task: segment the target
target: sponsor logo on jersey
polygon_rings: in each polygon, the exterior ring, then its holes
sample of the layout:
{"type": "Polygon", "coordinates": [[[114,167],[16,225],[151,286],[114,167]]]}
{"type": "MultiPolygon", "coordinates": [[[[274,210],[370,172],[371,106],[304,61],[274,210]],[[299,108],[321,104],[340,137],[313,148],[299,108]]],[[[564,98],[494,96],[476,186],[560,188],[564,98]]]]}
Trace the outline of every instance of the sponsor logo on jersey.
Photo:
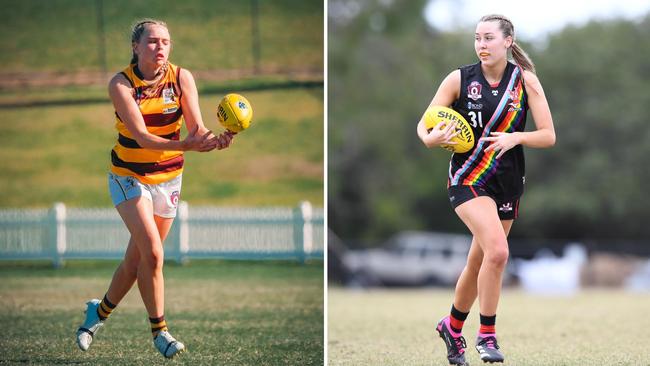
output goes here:
{"type": "Polygon", "coordinates": [[[478,81],[472,81],[468,87],[467,86],[467,90],[468,94],[467,97],[475,101],[481,98],[482,98],[481,92],[482,86],[478,81]]]}
{"type": "Polygon", "coordinates": [[[509,212],[513,210],[512,204],[511,202],[507,202],[509,203],[502,204],[500,208],[499,207],[499,211],[504,212],[509,212]]]}
{"type": "Polygon", "coordinates": [[[178,107],[176,106],[172,107],[166,108],[163,109],[163,114],[168,114],[176,112],[178,109],[178,107]]]}
{"type": "Polygon", "coordinates": [[[162,92],[163,98],[163,103],[166,104],[170,104],[175,103],[175,98],[173,90],[173,88],[165,88],[167,89],[163,89],[163,94],[162,92]]]}
{"type": "Polygon", "coordinates": [[[467,105],[467,109],[472,110],[472,109],[476,109],[479,110],[483,108],[483,104],[479,103],[475,104],[471,102],[468,102],[467,105]]]}
{"type": "Polygon", "coordinates": [[[516,91],[512,90],[508,91],[507,90],[508,96],[511,101],[509,104],[510,107],[508,111],[511,112],[516,111],[520,111],[521,109],[521,105],[520,100],[516,91]]]}
{"type": "Polygon", "coordinates": [[[493,90],[491,91],[493,96],[496,96],[494,97],[498,96],[498,93],[499,91],[495,89],[496,90],[493,90]]]}

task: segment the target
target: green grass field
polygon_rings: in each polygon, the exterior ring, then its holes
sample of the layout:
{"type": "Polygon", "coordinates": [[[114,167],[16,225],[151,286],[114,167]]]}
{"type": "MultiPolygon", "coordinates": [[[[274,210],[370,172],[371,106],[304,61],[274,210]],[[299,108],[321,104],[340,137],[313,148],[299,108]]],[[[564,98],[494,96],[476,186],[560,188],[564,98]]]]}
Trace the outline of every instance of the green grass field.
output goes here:
{"type": "MultiPolygon", "coordinates": [[[[195,261],[186,266],[166,265],[164,269],[166,284],[166,317],[172,333],[187,346],[188,352],[174,360],[173,364],[202,365],[317,365],[323,364],[323,264],[319,262],[302,265],[290,262],[245,262],[195,261]]],[[[0,365],[32,364],[143,365],[162,364],[166,360],[153,348],[146,312],[135,286],[106,323],[88,352],[84,353],[77,348],[74,336],[76,329],[83,320],[84,301],[94,297],[101,298],[118,263],[112,262],[72,262],[65,269],[55,270],[46,265],[39,267],[0,263],[0,365]]]]}
{"type": "MultiPolygon", "coordinates": [[[[292,206],[305,199],[318,206],[323,206],[323,88],[294,89],[245,92],[254,109],[254,124],[238,136],[228,150],[205,153],[187,152],[181,198],[192,204],[263,206],[275,205],[292,206]]],[[[0,205],[6,207],[49,207],[53,202],[60,201],[73,206],[111,206],[106,179],[110,161],[110,151],[116,141],[113,106],[108,102],[80,105],[47,106],[32,108],[3,108],[0,124],[0,158],[3,162],[0,185],[4,197],[0,205]]],[[[222,95],[208,94],[202,96],[200,102],[205,125],[216,131],[223,131],[216,121],[216,107],[222,95]]],[[[65,91],[55,97],[65,99],[65,91]]],[[[5,94],[3,98],[14,98],[5,94]]]]}
{"type": "MultiPolygon", "coordinates": [[[[105,34],[105,60],[109,71],[122,69],[131,58],[131,26],[141,18],[158,18],[168,24],[173,43],[172,61],[192,70],[240,69],[252,69],[254,65],[252,40],[251,1],[186,0],[182,2],[171,0],[148,1],[136,0],[91,1],[83,0],[21,1],[0,0],[0,32],[3,36],[0,40],[0,64],[3,72],[45,71],[50,72],[100,71],[103,63],[100,59],[99,5],[101,4],[105,34]]],[[[259,61],[262,69],[323,69],[323,29],[324,9],[322,1],[276,0],[258,2],[259,61]]]]}
{"type": "MultiPolygon", "coordinates": [[[[600,365],[650,365],[650,353],[647,348],[650,343],[650,319],[647,315],[650,304],[650,294],[635,294],[612,290],[595,290],[583,292],[571,297],[550,297],[530,295],[517,290],[507,290],[502,294],[497,321],[500,346],[506,357],[505,365],[573,366],[600,365]]],[[[449,290],[387,290],[353,291],[330,287],[328,291],[328,365],[448,365],[445,346],[434,330],[436,322],[449,311],[453,293],[449,290]]],[[[464,331],[468,346],[468,362],[472,365],[482,365],[474,346],[478,324],[477,303],[466,322],[464,331]]]]}

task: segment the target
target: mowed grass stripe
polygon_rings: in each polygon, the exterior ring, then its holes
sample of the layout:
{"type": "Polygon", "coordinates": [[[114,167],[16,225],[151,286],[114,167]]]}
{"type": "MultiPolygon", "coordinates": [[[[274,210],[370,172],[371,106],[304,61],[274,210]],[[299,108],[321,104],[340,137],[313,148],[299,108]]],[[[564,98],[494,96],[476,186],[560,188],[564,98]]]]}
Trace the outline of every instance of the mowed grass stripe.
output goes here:
{"type": "MultiPolygon", "coordinates": [[[[650,307],[650,294],[637,294],[614,290],[597,290],[585,291],[570,297],[535,296],[516,290],[505,290],[502,296],[497,317],[497,330],[499,342],[506,357],[505,365],[543,366],[614,365],[650,365],[650,353],[647,349],[650,339],[650,319],[645,315],[650,307]]],[[[435,330],[435,325],[440,318],[449,313],[454,292],[447,290],[393,290],[352,291],[331,287],[328,291],[328,365],[447,365],[445,346],[435,330]]],[[[477,302],[465,323],[464,334],[468,344],[467,361],[472,365],[482,364],[474,347],[479,323],[477,302]]]]}
{"type": "MultiPolygon", "coordinates": [[[[190,0],[181,3],[171,0],[161,0],[154,3],[128,0],[119,0],[98,2],[82,0],[54,0],[45,2],[29,0],[19,2],[0,0],[0,33],[4,35],[0,41],[0,64],[5,72],[50,71],[50,72],[101,71],[102,63],[99,57],[98,5],[102,3],[107,70],[117,70],[124,67],[131,57],[131,28],[135,21],[146,17],[161,19],[168,24],[174,46],[171,56],[172,61],[190,69],[211,70],[220,69],[251,70],[255,65],[252,49],[251,1],[234,1],[190,0]]],[[[260,66],[264,69],[323,69],[323,3],[317,1],[275,0],[258,2],[260,66]]]]}
{"type": "MultiPolygon", "coordinates": [[[[293,364],[318,365],[323,363],[323,266],[321,261],[302,265],[290,262],[248,262],[196,261],[185,267],[166,265],[166,315],[171,331],[188,346],[189,351],[174,362],[180,364],[244,364],[277,365],[293,364]]],[[[56,270],[45,267],[14,266],[3,264],[0,268],[0,326],[2,330],[0,364],[113,364],[120,365],[143,364],[158,364],[164,361],[153,347],[146,313],[135,286],[117,308],[98,335],[89,352],[80,352],[74,342],[74,332],[83,318],[84,302],[92,297],[101,297],[117,264],[113,261],[89,266],[86,262],[72,262],[68,268],[56,270]]]]}

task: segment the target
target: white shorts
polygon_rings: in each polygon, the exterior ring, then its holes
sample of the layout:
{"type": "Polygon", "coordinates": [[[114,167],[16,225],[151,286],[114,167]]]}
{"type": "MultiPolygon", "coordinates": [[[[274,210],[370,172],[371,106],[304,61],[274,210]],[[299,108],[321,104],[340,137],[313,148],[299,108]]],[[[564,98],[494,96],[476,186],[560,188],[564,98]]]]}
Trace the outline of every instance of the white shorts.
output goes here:
{"type": "Polygon", "coordinates": [[[114,207],[128,200],[142,196],[147,198],[152,202],[154,215],[166,218],[175,218],[180,195],[182,179],[182,174],[169,181],[157,184],[142,184],[137,178],[129,176],[121,176],[110,173],[108,174],[109,190],[114,207]]]}

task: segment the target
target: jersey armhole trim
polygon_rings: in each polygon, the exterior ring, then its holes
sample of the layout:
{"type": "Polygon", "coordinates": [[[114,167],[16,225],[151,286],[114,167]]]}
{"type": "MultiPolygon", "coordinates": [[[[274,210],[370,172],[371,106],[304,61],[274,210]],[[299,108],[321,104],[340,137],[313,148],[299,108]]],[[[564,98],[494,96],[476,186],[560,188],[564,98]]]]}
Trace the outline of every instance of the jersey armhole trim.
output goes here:
{"type": "Polygon", "coordinates": [[[122,71],[118,75],[120,74],[124,76],[127,81],[128,81],[131,87],[131,88],[135,88],[134,84],[133,83],[126,73],[122,71]]]}
{"type": "Polygon", "coordinates": [[[460,73],[459,91],[458,98],[451,104],[452,109],[456,109],[456,108],[459,104],[462,98],[464,79],[464,75],[463,71],[464,67],[459,67],[458,69],[460,73]]]}
{"type": "Polygon", "coordinates": [[[179,92],[179,99],[181,98],[183,93],[181,84],[180,79],[181,72],[182,68],[178,66],[177,67],[177,73],[176,82],[178,86],[179,92]]]}

